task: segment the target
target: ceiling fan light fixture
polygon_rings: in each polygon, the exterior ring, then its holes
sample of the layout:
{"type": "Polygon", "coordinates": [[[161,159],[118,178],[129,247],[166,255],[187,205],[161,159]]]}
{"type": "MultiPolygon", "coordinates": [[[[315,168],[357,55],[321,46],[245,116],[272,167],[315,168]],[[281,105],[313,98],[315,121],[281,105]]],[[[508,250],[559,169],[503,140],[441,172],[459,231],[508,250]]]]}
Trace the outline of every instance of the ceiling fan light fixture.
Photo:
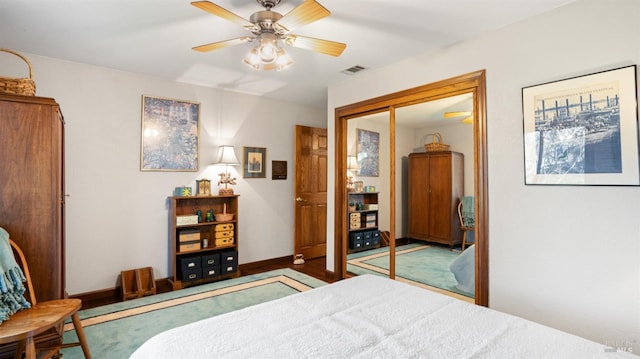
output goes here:
{"type": "Polygon", "coordinates": [[[261,60],[259,54],[258,56],[258,51],[256,47],[253,47],[248,54],[244,57],[243,62],[250,67],[256,70],[260,70],[261,60]]]}
{"type": "Polygon", "coordinates": [[[278,55],[278,51],[277,38],[275,34],[271,33],[264,33],[259,36],[259,44],[257,50],[261,60],[264,63],[270,63],[275,61],[278,55]]]}
{"type": "Polygon", "coordinates": [[[278,55],[276,61],[276,67],[277,71],[285,70],[295,63],[294,62],[294,61],[291,57],[284,49],[280,48],[278,51],[278,55]]]}

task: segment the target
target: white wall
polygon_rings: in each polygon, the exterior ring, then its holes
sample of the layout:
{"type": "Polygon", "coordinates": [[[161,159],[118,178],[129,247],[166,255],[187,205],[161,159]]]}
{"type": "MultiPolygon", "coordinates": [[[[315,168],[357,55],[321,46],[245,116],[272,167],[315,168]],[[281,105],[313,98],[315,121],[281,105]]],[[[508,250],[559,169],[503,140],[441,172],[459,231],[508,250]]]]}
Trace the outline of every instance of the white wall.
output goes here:
{"type": "MultiPolygon", "coordinates": [[[[489,306],[601,342],[631,343],[635,353],[640,352],[640,206],[640,187],[524,186],[521,88],[527,86],[623,66],[640,63],[640,3],[636,0],[582,0],[542,15],[436,52],[407,60],[392,66],[359,74],[346,82],[329,86],[328,119],[331,149],[335,146],[334,108],[486,68],[489,187],[489,306]]],[[[333,244],[331,240],[327,248],[329,269],[333,268],[333,244]]],[[[333,195],[329,194],[329,213],[333,213],[333,195]]],[[[328,238],[334,237],[332,221],[328,226],[328,238]]],[[[333,153],[331,151],[329,168],[333,168],[333,153]]]]}
{"type": "MultiPolygon", "coordinates": [[[[266,100],[262,98],[183,84],[167,80],[26,54],[33,64],[38,96],[55,98],[61,106],[66,124],[66,190],[69,195],[66,204],[66,256],[67,290],[71,295],[115,287],[121,270],[151,266],[157,279],[168,277],[168,219],[167,198],[176,186],[185,185],[195,187],[195,179],[206,178],[212,179],[212,192],[217,193],[220,168],[208,166],[214,159],[219,144],[234,144],[238,159],[242,161],[242,146],[267,147],[267,179],[243,179],[240,165],[230,170],[238,179],[234,190],[239,196],[239,262],[246,263],[293,254],[294,198],[293,163],[295,124],[326,128],[326,110],[266,100]],[[199,102],[201,112],[199,172],[140,172],[141,98],[143,94],[199,102]],[[288,160],[288,180],[271,180],[271,160],[288,160]]],[[[21,74],[20,64],[16,62],[11,73],[21,74]]]]}

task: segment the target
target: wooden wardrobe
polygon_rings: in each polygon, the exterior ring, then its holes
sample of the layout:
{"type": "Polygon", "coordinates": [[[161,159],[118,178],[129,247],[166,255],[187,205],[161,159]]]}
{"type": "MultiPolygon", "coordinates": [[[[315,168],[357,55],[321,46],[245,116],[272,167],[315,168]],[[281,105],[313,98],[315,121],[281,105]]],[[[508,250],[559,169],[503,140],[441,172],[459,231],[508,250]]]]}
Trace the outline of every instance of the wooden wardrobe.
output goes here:
{"type": "Polygon", "coordinates": [[[448,245],[452,248],[455,244],[460,244],[462,240],[462,233],[457,212],[457,205],[464,192],[464,156],[460,153],[447,151],[445,152],[411,153],[409,157],[408,174],[408,229],[407,236],[412,239],[416,239],[448,245]]]}
{"type": "MultiPolygon", "coordinates": [[[[0,226],[7,230],[12,238],[21,248],[25,254],[33,282],[37,301],[65,298],[64,251],[64,122],[59,106],[54,99],[30,96],[0,94],[0,160],[2,164],[0,171],[0,226]]],[[[37,343],[62,341],[62,332],[42,333],[36,339],[37,343]]],[[[0,346],[0,359],[14,351],[15,345],[0,346]]]]}

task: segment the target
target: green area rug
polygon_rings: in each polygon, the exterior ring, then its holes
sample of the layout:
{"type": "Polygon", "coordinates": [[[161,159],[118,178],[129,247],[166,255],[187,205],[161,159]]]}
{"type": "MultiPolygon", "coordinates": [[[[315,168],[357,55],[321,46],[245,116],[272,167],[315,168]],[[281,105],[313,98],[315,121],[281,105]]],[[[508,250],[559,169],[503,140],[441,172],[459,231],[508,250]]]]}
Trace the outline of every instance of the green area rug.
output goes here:
{"type": "MultiPolygon", "coordinates": [[[[443,247],[415,243],[396,247],[396,276],[411,281],[420,283],[472,298],[473,294],[462,291],[456,287],[457,282],[453,274],[449,269],[450,264],[460,255],[459,251],[453,251],[443,247]]],[[[384,247],[367,251],[349,254],[347,260],[347,271],[357,274],[374,274],[388,277],[389,265],[389,247],[384,247]]]]}
{"type": "MultiPolygon", "coordinates": [[[[200,320],[260,303],[280,298],[327,284],[322,281],[290,269],[282,269],[188,288],[85,310],[79,312],[90,349],[93,357],[103,359],[124,359],[129,357],[140,345],[153,336],[166,330],[200,320]]],[[[80,347],[75,347],[62,350],[65,359],[84,358],[80,347]]],[[[66,323],[64,338],[65,343],[78,340],[72,324],[66,323]]]]}

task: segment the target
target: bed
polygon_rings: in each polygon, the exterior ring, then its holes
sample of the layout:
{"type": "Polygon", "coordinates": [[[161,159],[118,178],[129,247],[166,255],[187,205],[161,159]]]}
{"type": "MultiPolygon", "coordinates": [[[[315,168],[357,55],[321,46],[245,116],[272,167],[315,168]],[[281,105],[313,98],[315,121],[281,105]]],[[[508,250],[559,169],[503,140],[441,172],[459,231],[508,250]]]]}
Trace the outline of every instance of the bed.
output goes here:
{"type": "Polygon", "coordinates": [[[631,354],[618,352],[603,345],[520,318],[382,277],[371,275],[362,275],[304,292],[203,320],[158,334],[147,341],[132,354],[131,359],[230,358],[474,358],[639,358],[631,354]]]}

